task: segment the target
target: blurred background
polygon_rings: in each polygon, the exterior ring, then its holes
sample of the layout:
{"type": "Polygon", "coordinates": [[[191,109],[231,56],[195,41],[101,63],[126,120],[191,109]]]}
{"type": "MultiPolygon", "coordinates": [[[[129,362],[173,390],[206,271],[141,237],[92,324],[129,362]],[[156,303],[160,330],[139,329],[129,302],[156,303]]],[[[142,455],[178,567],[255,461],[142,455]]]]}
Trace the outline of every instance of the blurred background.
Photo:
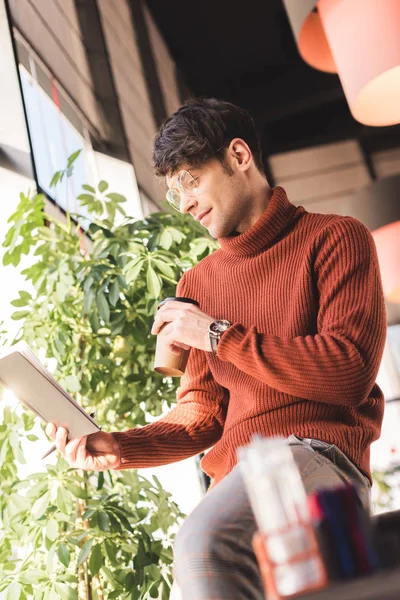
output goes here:
{"type": "MultiPolygon", "coordinates": [[[[174,0],[0,0],[0,238],[4,239],[9,215],[16,209],[20,191],[36,187],[45,193],[47,210],[62,217],[80,186],[103,178],[128,199],[127,213],[138,218],[161,209],[165,190],[152,173],[151,158],[152,140],[160,124],[191,96],[212,96],[231,101],[251,111],[261,137],[265,171],[270,185],[283,185],[291,201],[311,211],[356,216],[374,232],[380,259],[388,311],[388,338],[378,380],[386,396],[386,411],[382,438],[373,445],[372,464],[381,481],[390,483],[391,492],[379,496],[380,487],[376,485],[375,511],[399,507],[396,469],[400,454],[400,209],[400,7],[398,0],[360,2],[356,0],[338,1],[347,18],[335,12],[335,0],[321,0],[319,14],[314,0],[248,0],[245,4],[229,0],[205,0],[197,4],[174,0]],[[68,182],[71,193],[48,186],[54,172],[65,167],[68,155],[81,148],[83,157],[68,182]],[[354,38],[353,23],[360,23],[360,41],[354,38]]],[[[201,498],[206,486],[195,459],[156,470],[165,487],[170,490],[184,512],[189,512],[201,498]]],[[[9,320],[10,302],[22,286],[20,275],[8,272],[6,284],[2,279],[1,314],[7,330],[17,326],[9,320]]],[[[38,441],[35,463],[43,450],[38,441]]]]}

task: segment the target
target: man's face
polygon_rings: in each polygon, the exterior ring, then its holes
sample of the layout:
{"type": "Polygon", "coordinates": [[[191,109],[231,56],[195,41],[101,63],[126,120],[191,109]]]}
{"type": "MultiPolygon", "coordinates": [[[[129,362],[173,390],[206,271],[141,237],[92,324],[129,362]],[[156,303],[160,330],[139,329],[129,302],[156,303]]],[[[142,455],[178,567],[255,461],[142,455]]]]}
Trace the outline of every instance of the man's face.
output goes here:
{"type": "Polygon", "coordinates": [[[217,239],[240,233],[240,226],[251,205],[250,191],[243,173],[239,170],[235,169],[235,165],[229,165],[225,168],[218,159],[213,159],[203,166],[193,169],[186,165],[182,165],[180,169],[171,177],[167,176],[166,181],[169,188],[176,188],[180,170],[189,171],[191,176],[195,179],[197,188],[191,192],[181,193],[180,210],[184,213],[189,213],[205,227],[213,238],[217,239]]]}

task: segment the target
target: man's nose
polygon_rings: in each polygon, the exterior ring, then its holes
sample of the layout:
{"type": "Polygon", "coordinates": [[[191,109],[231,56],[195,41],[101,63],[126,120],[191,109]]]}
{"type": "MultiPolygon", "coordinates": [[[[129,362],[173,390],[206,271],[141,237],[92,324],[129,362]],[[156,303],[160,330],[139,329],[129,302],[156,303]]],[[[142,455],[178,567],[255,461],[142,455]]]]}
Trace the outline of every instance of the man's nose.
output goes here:
{"type": "Polygon", "coordinates": [[[180,212],[184,214],[186,214],[191,211],[191,210],[197,206],[197,201],[195,197],[184,194],[181,193],[180,202],[180,212]]]}

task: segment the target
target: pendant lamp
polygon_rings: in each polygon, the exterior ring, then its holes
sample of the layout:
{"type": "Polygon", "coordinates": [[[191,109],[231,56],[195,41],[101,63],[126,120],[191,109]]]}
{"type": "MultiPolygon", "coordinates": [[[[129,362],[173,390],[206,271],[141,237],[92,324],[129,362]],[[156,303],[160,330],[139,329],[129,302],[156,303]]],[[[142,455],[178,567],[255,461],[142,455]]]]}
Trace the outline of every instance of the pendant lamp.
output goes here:
{"type": "Polygon", "coordinates": [[[283,0],[289,20],[298,48],[300,54],[304,60],[314,68],[327,72],[336,73],[337,69],[329,45],[317,7],[318,0],[283,0]]]}
{"type": "Polygon", "coordinates": [[[372,232],[377,249],[382,281],[383,289],[386,300],[395,303],[400,303],[400,221],[396,221],[372,232]]]}
{"type": "Polygon", "coordinates": [[[311,66],[324,71],[338,73],[351,111],[355,119],[364,124],[372,126],[386,126],[400,123],[400,0],[283,0],[301,55],[311,66]]]}
{"type": "Polygon", "coordinates": [[[400,303],[400,174],[378,180],[359,190],[354,194],[346,207],[346,214],[360,220],[371,230],[377,250],[385,299],[390,302],[400,303]]]}

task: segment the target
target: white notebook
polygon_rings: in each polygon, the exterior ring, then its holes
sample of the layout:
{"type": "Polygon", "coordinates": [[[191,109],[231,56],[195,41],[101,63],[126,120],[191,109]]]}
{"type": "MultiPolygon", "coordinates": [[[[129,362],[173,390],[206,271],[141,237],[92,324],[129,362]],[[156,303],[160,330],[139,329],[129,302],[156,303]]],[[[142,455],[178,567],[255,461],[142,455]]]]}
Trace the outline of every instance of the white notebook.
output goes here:
{"type": "Polygon", "coordinates": [[[25,342],[19,342],[0,354],[0,380],[3,386],[11,390],[22,404],[46,422],[54,422],[57,427],[64,426],[69,432],[69,439],[77,438],[100,430],[100,428],[93,419],[61,386],[41,363],[25,342]]]}

